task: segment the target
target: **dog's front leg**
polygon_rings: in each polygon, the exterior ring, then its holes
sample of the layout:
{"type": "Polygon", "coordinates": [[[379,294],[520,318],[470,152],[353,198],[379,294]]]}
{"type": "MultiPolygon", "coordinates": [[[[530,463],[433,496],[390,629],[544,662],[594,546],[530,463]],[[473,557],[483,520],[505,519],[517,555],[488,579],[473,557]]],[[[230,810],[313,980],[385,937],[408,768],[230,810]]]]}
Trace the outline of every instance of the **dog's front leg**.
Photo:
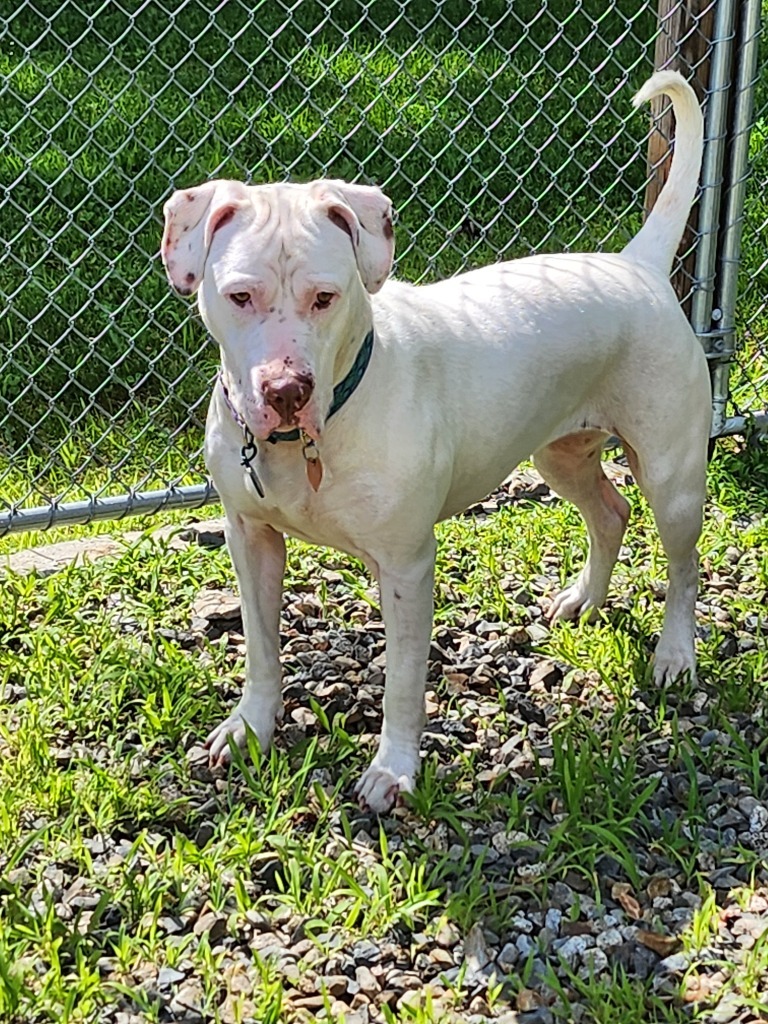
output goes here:
{"type": "Polygon", "coordinates": [[[355,788],[361,807],[380,813],[388,812],[397,801],[399,793],[412,791],[419,764],[419,749],[424,720],[424,697],[426,682],[426,667],[432,625],[435,548],[434,536],[430,536],[429,540],[417,557],[405,565],[379,564],[379,579],[382,609],[386,630],[387,645],[383,727],[377,754],[355,788]]]}
{"type": "Polygon", "coordinates": [[[253,730],[264,752],[269,748],[277,719],[282,710],[281,691],[281,671],[279,657],[279,624],[286,553],[284,536],[266,524],[236,516],[227,518],[227,541],[241,592],[243,625],[246,642],[246,674],[244,690],[239,702],[227,719],[211,732],[206,741],[211,765],[222,764],[230,760],[229,737],[241,748],[246,742],[246,726],[253,730]]]}

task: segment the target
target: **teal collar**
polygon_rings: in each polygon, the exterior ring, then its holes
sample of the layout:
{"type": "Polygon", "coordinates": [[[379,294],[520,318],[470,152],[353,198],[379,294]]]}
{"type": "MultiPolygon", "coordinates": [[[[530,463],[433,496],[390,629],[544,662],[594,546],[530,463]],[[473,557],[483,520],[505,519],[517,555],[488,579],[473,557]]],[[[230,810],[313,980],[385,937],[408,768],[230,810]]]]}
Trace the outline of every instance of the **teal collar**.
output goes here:
{"type": "MultiPolygon", "coordinates": [[[[341,409],[357,388],[364,375],[370,361],[373,348],[374,331],[372,327],[364,339],[349,373],[333,388],[333,397],[327,418],[331,417],[341,409]]],[[[300,431],[297,427],[292,430],[285,432],[273,432],[268,436],[267,441],[272,444],[300,440],[300,431]]]]}

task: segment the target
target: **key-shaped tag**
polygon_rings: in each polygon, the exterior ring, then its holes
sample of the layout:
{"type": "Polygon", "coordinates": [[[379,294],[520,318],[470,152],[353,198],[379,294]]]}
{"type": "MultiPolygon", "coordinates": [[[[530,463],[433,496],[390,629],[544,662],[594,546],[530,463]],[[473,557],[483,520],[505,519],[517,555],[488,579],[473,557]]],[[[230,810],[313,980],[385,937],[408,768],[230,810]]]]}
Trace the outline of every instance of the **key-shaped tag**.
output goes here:
{"type": "Polygon", "coordinates": [[[265,494],[263,487],[252,463],[257,454],[257,450],[253,436],[247,428],[245,428],[245,438],[246,442],[241,449],[241,463],[248,471],[252,483],[259,497],[264,498],[265,494]]]}
{"type": "Polygon", "coordinates": [[[304,433],[302,437],[304,443],[302,451],[306,464],[307,477],[310,484],[314,491],[318,491],[323,475],[323,468],[315,442],[304,433]]]}
{"type": "Polygon", "coordinates": [[[265,494],[263,487],[255,470],[251,464],[247,464],[247,467],[251,481],[260,498],[264,498],[265,494]]]}

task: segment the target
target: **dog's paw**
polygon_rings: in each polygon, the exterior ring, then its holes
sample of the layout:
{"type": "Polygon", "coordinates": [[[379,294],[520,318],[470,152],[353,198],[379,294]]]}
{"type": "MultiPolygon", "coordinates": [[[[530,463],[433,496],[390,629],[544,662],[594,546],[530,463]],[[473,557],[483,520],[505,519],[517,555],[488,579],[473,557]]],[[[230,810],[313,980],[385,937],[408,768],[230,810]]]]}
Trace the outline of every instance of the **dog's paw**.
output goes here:
{"type": "Polygon", "coordinates": [[[270,728],[261,728],[257,722],[245,717],[243,713],[236,709],[207,736],[204,746],[208,751],[209,763],[210,768],[224,766],[232,760],[232,754],[229,742],[230,738],[237,747],[242,749],[246,746],[247,732],[249,728],[256,736],[264,753],[269,748],[274,730],[274,718],[270,728]]]}
{"type": "Polygon", "coordinates": [[[696,682],[696,665],[694,652],[690,649],[681,647],[667,650],[657,648],[653,661],[653,683],[661,689],[679,681],[688,682],[696,682]]]}
{"type": "Polygon", "coordinates": [[[560,620],[577,620],[587,614],[592,622],[597,616],[597,609],[604,603],[605,595],[601,594],[591,593],[588,587],[583,583],[581,579],[577,579],[575,583],[561,591],[553,600],[548,613],[549,619],[553,622],[560,620]]]}
{"type": "Polygon", "coordinates": [[[413,790],[413,780],[408,774],[397,775],[387,768],[377,767],[374,762],[366,771],[358,782],[355,788],[355,794],[361,809],[379,814],[385,814],[401,802],[402,794],[413,790]]]}

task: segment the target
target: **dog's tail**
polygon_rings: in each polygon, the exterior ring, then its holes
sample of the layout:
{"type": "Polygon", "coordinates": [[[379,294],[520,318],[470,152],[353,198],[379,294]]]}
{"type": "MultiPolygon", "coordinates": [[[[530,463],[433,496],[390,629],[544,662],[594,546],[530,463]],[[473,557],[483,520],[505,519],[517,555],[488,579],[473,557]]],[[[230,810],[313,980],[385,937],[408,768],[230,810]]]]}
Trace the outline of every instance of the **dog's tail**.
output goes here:
{"type": "Polygon", "coordinates": [[[623,250],[634,259],[652,264],[669,272],[682,237],[696,192],[703,154],[703,119],[701,109],[693,89],[677,71],[658,71],[647,81],[632,100],[635,107],[660,95],[666,95],[671,99],[676,125],[674,156],[668,178],[652,210],[640,231],[623,250]]]}

